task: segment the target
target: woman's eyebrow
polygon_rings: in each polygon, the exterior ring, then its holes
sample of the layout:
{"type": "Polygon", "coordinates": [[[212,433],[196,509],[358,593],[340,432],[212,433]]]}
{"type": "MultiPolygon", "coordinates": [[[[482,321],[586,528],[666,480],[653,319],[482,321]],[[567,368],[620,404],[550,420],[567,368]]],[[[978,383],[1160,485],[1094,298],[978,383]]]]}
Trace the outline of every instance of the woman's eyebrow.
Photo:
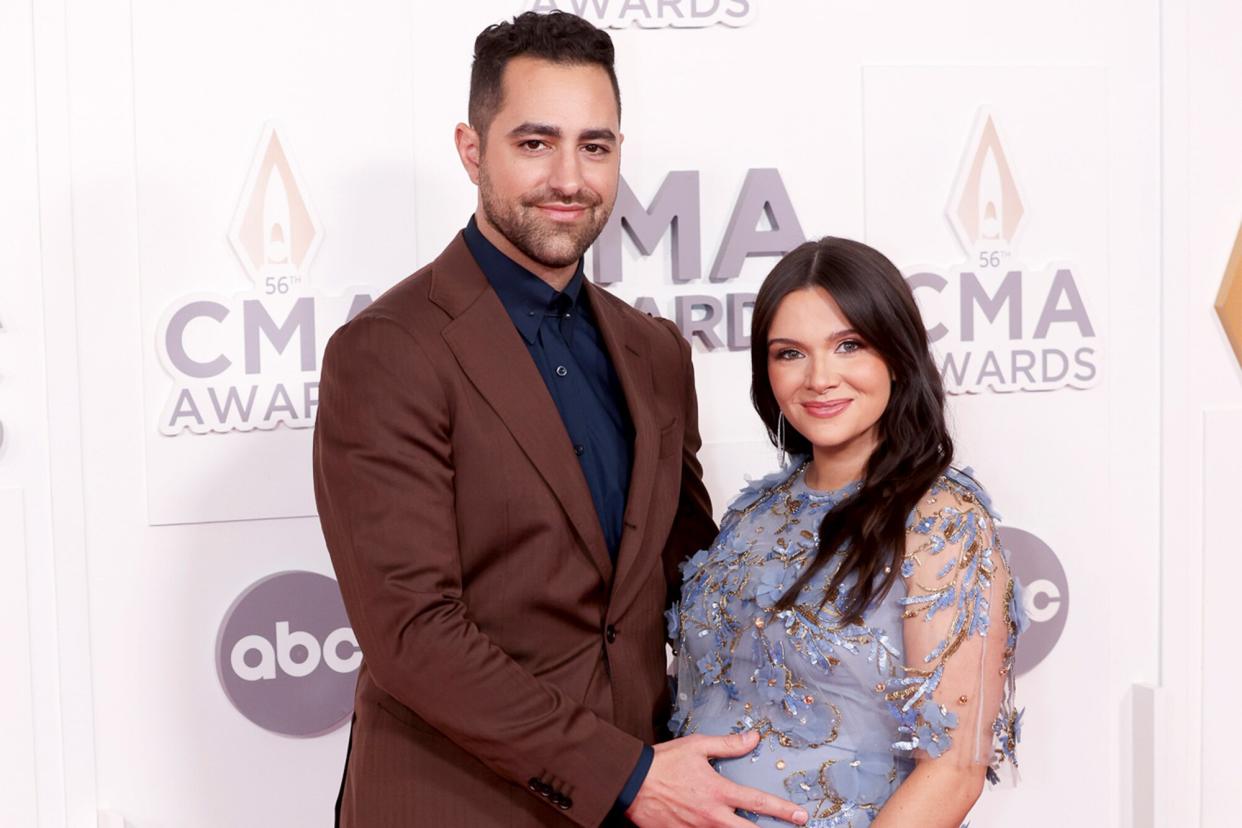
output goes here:
{"type": "MultiPolygon", "coordinates": [[[[830,341],[843,338],[849,336],[858,336],[858,332],[851,328],[834,332],[823,339],[826,341],[830,341]]],[[[775,344],[788,344],[798,345],[803,344],[797,340],[783,337],[773,337],[768,340],[769,346],[775,344]]]]}

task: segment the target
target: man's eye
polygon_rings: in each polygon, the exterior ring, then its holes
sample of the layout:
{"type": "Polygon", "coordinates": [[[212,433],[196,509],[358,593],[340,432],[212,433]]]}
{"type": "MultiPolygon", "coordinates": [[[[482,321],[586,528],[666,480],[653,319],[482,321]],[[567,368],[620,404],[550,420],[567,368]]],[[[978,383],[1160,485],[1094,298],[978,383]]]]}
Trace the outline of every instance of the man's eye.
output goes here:
{"type": "Polygon", "coordinates": [[[608,147],[598,144],[587,144],[582,147],[588,154],[599,155],[607,154],[610,151],[608,147]]]}
{"type": "Polygon", "coordinates": [[[537,139],[529,139],[521,142],[520,146],[524,149],[534,151],[542,148],[546,145],[544,141],[537,139]]]}

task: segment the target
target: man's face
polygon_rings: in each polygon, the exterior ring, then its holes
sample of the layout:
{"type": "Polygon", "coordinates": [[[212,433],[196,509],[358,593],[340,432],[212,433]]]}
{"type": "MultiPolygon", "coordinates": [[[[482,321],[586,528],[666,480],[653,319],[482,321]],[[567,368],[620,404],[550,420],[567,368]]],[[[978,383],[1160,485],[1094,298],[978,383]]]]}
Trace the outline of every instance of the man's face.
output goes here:
{"type": "Polygon", "coordinates": [[[488,128],[479,163],[478,182],[484,217],[523,254],[546,268],[564,268],[576,263],[602,230],[612,211],[619,181],[620,145],[619,116],[615,95],[607,72],[597,65],[566,65],[520,56],[507,64],[502,77],[503,100],[488,128]]]}

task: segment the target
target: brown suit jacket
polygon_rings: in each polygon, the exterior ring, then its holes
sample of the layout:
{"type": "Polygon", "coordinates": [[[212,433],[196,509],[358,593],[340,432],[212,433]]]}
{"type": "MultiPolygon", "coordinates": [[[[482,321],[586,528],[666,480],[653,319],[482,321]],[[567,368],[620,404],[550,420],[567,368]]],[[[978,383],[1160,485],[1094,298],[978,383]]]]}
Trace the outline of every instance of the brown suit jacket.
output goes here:
{"type": "Polygon", "coordinates": [[[341,826],[479,826],[600,825],[635,766],[643,743],[655,740],[668,715],[663,612],[678,585],[677,564],[713,539],[715,528],[696,455],[700,442],[689,346],[671,323],[646,316],[592,284],[584,286],[622,387],[635,430],[632,476],[615,572],[584,476],[551,396],[511,320],[459,235],[432,264],[396,285],[331,337],[324,359],[315,440],[315,485],[321,523],[351,622],[363,652],[340,813],[341,826]]]}

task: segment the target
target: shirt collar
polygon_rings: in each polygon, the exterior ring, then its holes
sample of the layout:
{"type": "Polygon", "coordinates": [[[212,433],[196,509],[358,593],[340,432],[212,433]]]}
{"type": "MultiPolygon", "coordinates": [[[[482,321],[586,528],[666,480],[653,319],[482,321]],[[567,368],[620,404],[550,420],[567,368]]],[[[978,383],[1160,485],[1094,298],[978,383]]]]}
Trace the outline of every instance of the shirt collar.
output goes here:
{"type": "Polygon", "coordinates": [[[541,279],[503,253],[483,235],[472,214],[463,232],[464,239],[470,251],[519,332],[529,344],[536,343],[538,330],[545,316],[551,311],[579,305],[584,279],[583,263],[581,259],[573,276],[563,291],[558,292],[541,279]]]}

